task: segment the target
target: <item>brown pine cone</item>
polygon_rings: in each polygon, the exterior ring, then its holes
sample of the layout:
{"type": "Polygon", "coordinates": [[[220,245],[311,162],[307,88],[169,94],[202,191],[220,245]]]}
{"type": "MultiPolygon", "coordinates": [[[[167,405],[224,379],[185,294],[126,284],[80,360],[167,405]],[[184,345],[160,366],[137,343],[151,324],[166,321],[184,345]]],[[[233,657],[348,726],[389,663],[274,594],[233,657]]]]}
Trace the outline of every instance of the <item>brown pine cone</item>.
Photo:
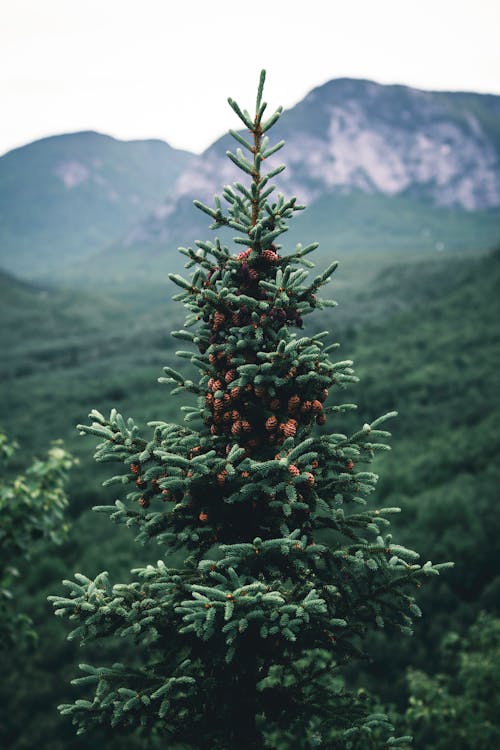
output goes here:
{"type": "Polygon", "coordinates": [[[232,426],[231,431],[232,435],[237,435],[241,434],[242,428],[242,422],[240,421],[235,421],[232,426]]]}
{"type": "Polygon", "coordinates": [[[270,416],[266,421],[265,426],[267,431],[271,432],[277,429],[278,425],[278,421],[276,417],[274,416],[270,416]]]}
{"type": "Polygon", "coordinates": [[[217,483],[219,486],[223,486],[225,484],[226,478],[228,474],[226,470],[223,470],[223,471],[217,474],[217,483]]]}
{"type": "Polygon", "coordinates": [[[268,249],[267,249],[262,252],[262,257],[269,262],[276,262],[279,258],[278,254],[272,250],[268,249]]]}
{"type": "Polygon", "coordinates": [[[218,328],[224,323],[225,319],[225,314],[219,311],[216,311],[213,318],[213,325],[214,329],[218,328]]]}
{"type": "Polygon", "coordinates": [[[279,426],[281,430],[286,437],[291,437],[295,435],[297,431],[298,424],[296,420],[290,419],[285,423],[279,426]]]}
{"type": "Polygon", "coordinates": [[[296,410],[299,407],[300,403],[300,398],[298,395],[294,395],[289,398],[288,403],[288,410],[292,412],[296,410]]]}

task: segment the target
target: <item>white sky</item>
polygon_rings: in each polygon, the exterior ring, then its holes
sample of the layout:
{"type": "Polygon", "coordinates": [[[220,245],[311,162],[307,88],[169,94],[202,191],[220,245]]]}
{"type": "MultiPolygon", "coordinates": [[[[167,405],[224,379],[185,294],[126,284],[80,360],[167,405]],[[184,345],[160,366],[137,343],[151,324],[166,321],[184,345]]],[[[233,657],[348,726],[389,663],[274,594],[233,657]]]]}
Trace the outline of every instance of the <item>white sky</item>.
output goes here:
{"type": "Polygon", "coordinates": [[[500,94],[500,2],[496,0],[277,0],[268,2],[225,0],[0,0],[0,153],[45,135],[87,129],[98,130],[124,139],[159,137],[178,147],[200,152],[236,122],[226,102],[228,94],[250,109],[253,105],[259,71],[264,66],[268,72],[266,98],[270,106],[292,106],[314,87],[339,76],[368,78],[384,83],[402,83],[426,89],[470,90],[500,94]]]}

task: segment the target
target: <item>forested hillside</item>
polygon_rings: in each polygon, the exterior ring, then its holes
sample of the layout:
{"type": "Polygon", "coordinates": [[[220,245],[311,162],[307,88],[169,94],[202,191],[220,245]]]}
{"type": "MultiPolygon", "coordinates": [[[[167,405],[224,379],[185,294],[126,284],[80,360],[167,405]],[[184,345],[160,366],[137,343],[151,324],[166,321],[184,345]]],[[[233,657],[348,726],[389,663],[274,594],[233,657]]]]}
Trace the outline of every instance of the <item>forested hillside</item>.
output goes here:
{"type": "MultiPolygon", "coordinates": [[[[481,608],[497,614],[500,589],[498,539],[500,523],[496,509],[498,490],[500,351],[499,317],[500,251],[481,256],[470,254],[381,267],[373,277],[362,271],[349,282],[341,265],[337,282],[340,296],[352,299],[326,316],[321,324],[342,342],[342,357],[353,357],[362,385],[346,392],[345,399],[359,402],[358,415],[338,418],[337,430],[342,431],[394,408],[400,412],[392,424],[393,450],[378,461],[380,477],[376,503],[402,506],[398,535],[435,562],[453,559],[457,566],[424,591],[423,600],[424,617],[413,638],[395,648],[389,632],[381,631],[376,640],[376,660],[351,678],[368,687],[377,684],[377,692],[403,712],[406,698],[405,667],[410,664],[430,672],[445,666],[437,646],[450,629],[463,634],[481,608]]],[[[155,380],[164,364],[173,364],[174,347],[167,333],[177,325],[166,302],[132,323],[123,301],[101,300],[18,283],[10,277],[1,278],[0,313],[3,321],[0,344],[10,355],[2,360],[3,396],[0,405],[0,423],[8,433],[23,440],[24,457],[43,453],[50,439],[63,436],[69,449],[84,459],[73,472],[69,490],[71,531],[66,544],[22,569],[22,605],[39,627],[39,646],[28,659],[15,652],[0,691],[5,712],[0,727],[1,747],[23,750],[37,746],[65,750],[95,746],[96,739],[74,738],[72,728],[58,716],[54,705],[69,699],[65,685],[75,663],[91,659],[65,641],[65,629],[52,615],[44,597],[60,590],[60,579],[73,569],[92,574],[112,562],[111,573],[124,577],[129,568],[140,562],[128,531],[107,523],[89,511],[91,506],[113,496],[112,490],[97,491],[98,472],[90,460],[88,444],[77,435],[74,425],[85,420],[86,411],[97,404],[103,413],[112,406],[143,423],[163,410],[164,419],[179,421],[178,405],[155,380]]],[[[124,742],[102,736],[96,741],[107,748],[122,747],[124,742]]],[[[145,551],[147,561],[155,552],[145,551]]]]}

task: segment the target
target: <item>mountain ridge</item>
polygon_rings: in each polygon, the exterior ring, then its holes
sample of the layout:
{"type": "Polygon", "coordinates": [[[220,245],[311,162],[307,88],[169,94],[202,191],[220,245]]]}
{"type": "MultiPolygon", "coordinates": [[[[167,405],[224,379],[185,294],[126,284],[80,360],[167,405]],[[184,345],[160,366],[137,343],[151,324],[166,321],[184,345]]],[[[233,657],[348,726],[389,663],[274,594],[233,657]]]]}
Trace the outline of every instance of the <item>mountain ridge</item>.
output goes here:
{"type": "MultiPolygon", "coordinates": [[[[458,210],[497,210],[500,206],[500,96],[470,92],[429,92],[400,84],[382,85],[366,79],[338,78],[314,88],[299,102],[284,113],[272,132],[276,140],[285,139],[287,169],[279,177],[281,190],[310,205],[326,194],[360,192],[404,197],[458,210]],[[310,108],[314,109],[314,118],[310,118],[310,108]]],[[[227,148],[234,148],[234,140],[225,134],[189,163],[176,182],[175,195],[158,205],[150,215],[134,226],[120,242],[126,247],[157,240],[164,241],[178,238],[193,197],[210,202],[214,193],[235,179],[238,171],[225,155],[227,148]]],[[[281,154],[269,160],[269,167],[279,164],[281,154]]]]}
{"type": "MultiPolygon", "coordinates": [[[[393,227],[389,221],[377,222],[386,228],[377,239],[378,245],[417,230],[417,235],[427,232],[425,216],[428,207],[435,213],[434,224],[439,223],[439,211],[443,209],[445,236],[434,238],[429,248],[453,247],[465,224],[468,236],[478,229],[478,245],[489,246],[500,225],[500,96],[473,92],[432,92],[400,84],[380,84],[370,80],[345,77],[331,80],[312,89],[300,102],[286,111],[272,132],[273,140],[286,140],[286,170],[279,177],[279,190],[306,203],[325,237],[329,237],[329,216],[319,216],[319,205],[343,209],[338,197],[363,195],[388,199],[382,210],[397,213],[405,200],[405,215],[415,214],[409,224],[393,227]],[[448,236],[450,210],[457,216],[457,229],[448,236]]],[[[134,264],[163,253],[163,246],[194,240],[197,233],[206,233],[206,219],[192,209],[192,198],[211,203],[213,195],[240,176],[225,154],[235,144],[228,134],[218,139],[199,155],[173,149],[160,139],[124,141],[93,131],[46,137],[0,157],[0,231],[5,267],[20,276],[60,274],[64,267],[77,278],[87,262],[96,260],[100,277],[107,261],[121,256],[126,264],[134,256],[134,264]],[[63,154],[68,144],[78,145],[74,153],[52,164],[45,191],[51,202],[48,219],[59,219],[59,234],[54,239],[36,213],[38,197],[30,202],[31,173],[38,168],[34,153],[58,148],[63,154]],[[5,201],[5,163],[22,157],[30,167],[18,186],[22,199],[13,204],[5,201]],[[115,152],[110,176],[102,174],[99,156],[91,158],[89,142],[115,152]],[[81,221],[67,222],[68,196],[76,198],[69,208],[81,221]],[[13,237],[12,219],[21,237],[13,237]]],[[[366,228],[373,224],[373,210],[365,200],[368,215],[360,215],[352,227],[354,245],[363,247],[367,241],[366,228]]],[[[280,163],[280,154],[269,159],[270,168],[280,163]]],[[[82,276],[95,276],[89,267],[82,276]]]]}
{"type": "Polygon", "coordinates": [[[57,273],[59,265],[86,259],[95,251],[112,242],[152,209],[159,200],[170,193],[177,177],[192,155],[175,149],[160,140],[138,141],[122,141],[95,131],[81,131],[41,139],[9,152],[0,158],[0,239],[2,250],[2,267],[26,279],[38,274],[57,273]]]}

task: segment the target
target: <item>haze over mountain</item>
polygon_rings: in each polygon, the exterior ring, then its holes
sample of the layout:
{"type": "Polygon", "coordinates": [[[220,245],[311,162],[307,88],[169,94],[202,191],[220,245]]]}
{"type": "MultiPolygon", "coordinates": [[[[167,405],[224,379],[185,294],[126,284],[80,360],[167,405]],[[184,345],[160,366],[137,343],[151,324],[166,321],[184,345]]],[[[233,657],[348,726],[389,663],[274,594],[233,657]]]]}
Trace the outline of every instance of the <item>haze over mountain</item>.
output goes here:
{"type": "Polygon", "coordinates": [[[0,158],[0,228],[1,266],[26,278],[58,271],[61,265],[85,259],[120,236],[172,191],[176,179],[191,157],[189,153],[171,148],[168,144],[159,140],[132,141],[126,142],[95,132],[80,132],[45,138],[9,152],[0,158]]]}
{"type": "MultiPolygon", "coordinates": [[[[274,180],[281,191],[308,204],[308,211],[300,218],[286,242],[319,240],[340,251],[383,249],[439,250],[494,245],[500,235],[500,96],[455,92],[428,92],[397,85],[387,87],[367,80],[336,79],[311,91],[300,103],[285,113],[271,133],[272,142],[285,138],[286,150],[269,159],[269,167],[284,161],[288,168],[274,180]]],[[[174,150],[160,141],[124,143],[92,132],[49,138],[13,151],[0,159],[0,239],[2,250],[1,266],[27,277],[47,275],[47,271],[73,279],[104,278],[111,263],[115,274],[124,277],[162,267],[165,273],[182,262],[175,247],[207,235],[207,217],[192,208],[193,197],[211,203],[213,194],[241,175],[224,154],[238,145],[230,136],[224,136],[198,157],[174,150]]]]}

